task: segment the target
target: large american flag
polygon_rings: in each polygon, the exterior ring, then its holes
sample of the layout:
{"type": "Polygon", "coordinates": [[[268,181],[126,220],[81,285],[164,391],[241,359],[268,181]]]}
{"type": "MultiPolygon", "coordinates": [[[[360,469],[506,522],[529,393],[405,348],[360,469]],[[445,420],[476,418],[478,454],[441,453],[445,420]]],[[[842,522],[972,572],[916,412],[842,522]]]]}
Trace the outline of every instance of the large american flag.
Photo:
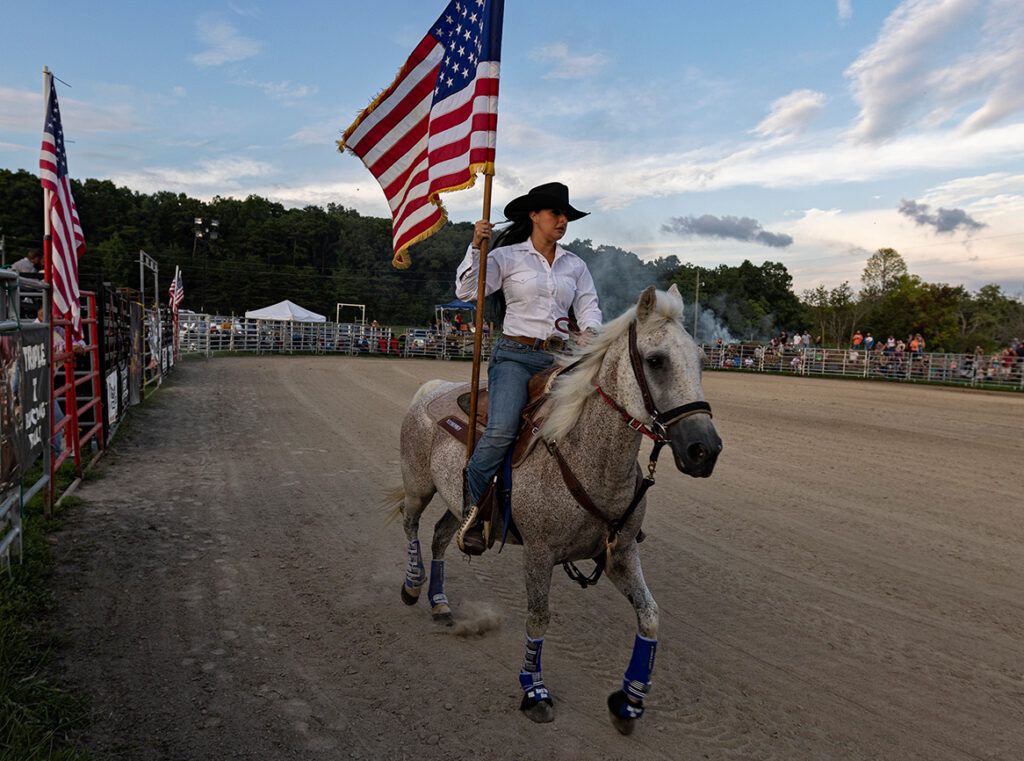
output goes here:
{"type": "Polygon", "coordinates": [[[48,99],[40,157],[40,176],[42,188],[51,192],[47,211],[51,235],[51,272],[52,298],[55,311],[62,316],[71,313],[74,335],[81,333],[78,258],[84,251],[85,241],[70,185],[64,139],[57,97],[51,75],[47,80],[48,99]]]}
{"type": "Polygon", "coordinates": [[[180,305],[184,302],[184,291],[182,275],[179,267],[176,267],[175,275],[169,288],[169,303],[174,314],[178,313],[180,305]]]}
{"type": "Polygon", "coordinates": [[[383,188],[393,215],[393,265],[403,269],[411,264],[406,248],[436,232],[448,218],[438,194],[472,186],[477,172],[494,173],[498,85],[504,0],[452,0],[406,61],[394,82],[371,103],[345,132],[338,146],[357,154],[383,188]]]}

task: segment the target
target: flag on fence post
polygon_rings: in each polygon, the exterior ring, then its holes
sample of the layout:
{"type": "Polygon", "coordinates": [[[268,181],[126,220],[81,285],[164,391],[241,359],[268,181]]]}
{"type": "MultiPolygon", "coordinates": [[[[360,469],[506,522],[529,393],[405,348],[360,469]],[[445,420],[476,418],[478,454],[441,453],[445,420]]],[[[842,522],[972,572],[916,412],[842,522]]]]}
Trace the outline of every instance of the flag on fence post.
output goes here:
{"type": "Polygon", "coordinates": [[[41,184],[44,190],[46,223],[48,230],[50,251],[47,279],[52,285],[52,300],[55,311],[62,316],[70,313],[74,336],[81,335],[80,296],[78,274],[78,259],[84,251],[85,241],[70,185],[64,139],[58,102],[51,72],[45,72],[46,110],[39,165],[41,184]]]}
{"type": "Polygon", "coordinates": [[[387,198],[393,217],[393,266],[405,269],[412,263],[405,249],[437,231],[448,218],[438,194],[472,187],[477,172],[493,175],[496,139],[497,102],[504,0],[452,0],[406,61],[393,83],[377,96],[344,133],[337,146],[358,156],[379,182],[387,198]]]}
{"type": "Polygon", "coordinates": [[[178,358],[179,338],[179,309],[184,299],[184,291],[182,275],[179,266],[176,265],[175,274],[169,289],[169,304],[172,314],[172,326],[173,330],[172,347],[175,360],[178,358]]]}
{"type": "Polygon", "coordinates": [[[183,282],[180,267],[176,266],[175,275],[169,288],[169,304],[174,315],[177,315],[180,306],[183,302],[184,294],[183,282]]]}

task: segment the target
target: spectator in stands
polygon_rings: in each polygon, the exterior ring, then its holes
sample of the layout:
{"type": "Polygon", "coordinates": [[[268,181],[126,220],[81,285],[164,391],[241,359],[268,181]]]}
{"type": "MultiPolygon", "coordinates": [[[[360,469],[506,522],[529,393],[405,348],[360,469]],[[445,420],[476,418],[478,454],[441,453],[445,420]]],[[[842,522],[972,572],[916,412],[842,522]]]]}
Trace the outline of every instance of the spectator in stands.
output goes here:
{"type": "Polygon", "coordinates": [[[808,348],[812,346],[810,333],[806,329],[802,336],[802,342],[804,346],[808,348]]]}
{"type": "Polygon", "coordinates": [[[798,330],[793,336],[792,340],[792,344],[795,349],[799,349],[801,345],[802,341],[802,335],[798,330]]]}
{"type": "Polygon", "coordinates": [[[894,353],[896,348],[896,341],[893,335],[891,333],[886,340],[886,349],[887,353],[894,353]]]}
{"type": "Polygon", "coordinates": [[[866,351],[872,351],[874,347],[875,341],[873,337],[871,332],[868,332],[864,338],[864,347],[866,351]]]}
{"type": "Polygon", "coordinates": [[[861,348],[864,338],[860,330],[858,328],[852,336],[851,344],[851,348],[855,350],[859,350],[861,348]]]}
{"type": "Polygon", "coordinates": [[[34,248],[27,251],[25,257],[18,260],[13,263],[10,268],[21,276],[33,278],[39,278],[42,272],[44,261],[43,252],[39,249],[34,248]]]}

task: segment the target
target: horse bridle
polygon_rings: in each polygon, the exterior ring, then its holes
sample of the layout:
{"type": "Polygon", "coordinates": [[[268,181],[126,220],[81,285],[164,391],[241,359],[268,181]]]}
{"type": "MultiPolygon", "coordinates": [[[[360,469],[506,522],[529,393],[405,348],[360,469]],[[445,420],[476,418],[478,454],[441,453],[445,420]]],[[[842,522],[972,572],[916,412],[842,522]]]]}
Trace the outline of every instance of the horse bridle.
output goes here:
{"type": "Polygon", "coordinates": [[[596,383],[595,387],[601,398],[621,415],[629,428],[652,439],[654,443],[647,468],[648,475],[639,480],[631,503],[619,518],[611,520],[596,506],[572,471],[554,442],[548,442],[547,447],[557,461],[565,485],[581,507],[607,526],[606,552],[595,558],[596,568],[589,577],[585,575],[570,561],[564,562],[563,567],[570,578],[585,588],[598,581],[619,532],[628,521],[648,490],[656,482],[654,477],[658,458],[663,447],[670,442],[668,428],[686,418],[699,414],[712,415],[710,405],[705,401],[696,401],[675,407],[662,414],[658,411],[652,397],[637,344],[636,320],[630,323],[628,337],[628,351],[633,372],[642,397],[645,409],[652,420],[651,427],[631,415],[596,383]]]}

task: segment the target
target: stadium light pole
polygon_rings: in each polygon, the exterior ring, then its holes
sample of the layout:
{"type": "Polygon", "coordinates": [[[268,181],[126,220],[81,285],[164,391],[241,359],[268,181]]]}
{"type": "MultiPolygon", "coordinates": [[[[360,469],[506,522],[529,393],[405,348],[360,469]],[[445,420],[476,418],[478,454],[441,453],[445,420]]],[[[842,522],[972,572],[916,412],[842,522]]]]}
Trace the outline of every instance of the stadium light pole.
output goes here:
{"type": "Polygon", "coordinates": [[[194,217],[194,237],[192,258],[195,259],[196,245],[200,239],[206,240],[207,246],[204,252],[204,266],[201,305],[201,312],[206,313],[205,299],[207,292],[208,266],[208,259],[213,240],[219,239],[219,222],[216,218],[205,221],[200,217],[194,217]]]}

